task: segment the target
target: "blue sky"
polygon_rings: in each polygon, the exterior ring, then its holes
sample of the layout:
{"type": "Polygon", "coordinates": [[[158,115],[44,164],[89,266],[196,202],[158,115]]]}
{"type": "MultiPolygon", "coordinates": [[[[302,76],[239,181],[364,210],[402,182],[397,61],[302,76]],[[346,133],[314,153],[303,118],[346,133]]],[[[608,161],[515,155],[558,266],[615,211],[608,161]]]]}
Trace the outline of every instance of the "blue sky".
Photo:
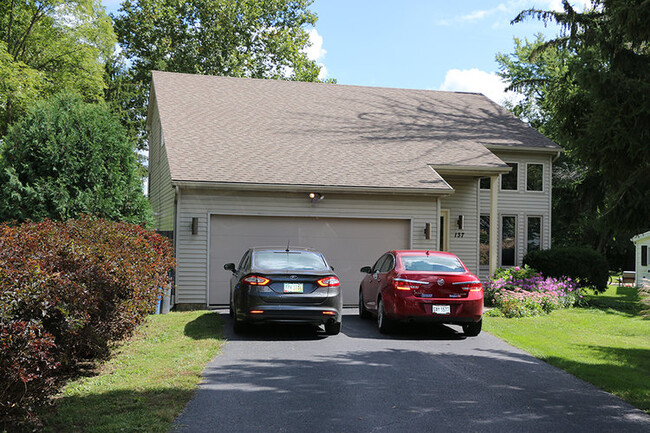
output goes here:
{"type": "MultiPolygon", "coordinates": [[[[509,22],[522,10],[534,7],[547,10],[561,8],[561,0],[455,0],[316,0],[311,8],[319,17],[315,29],[311,30],[312,46],[308,53],[323,67],[321,75],[337,79],[339,84],[480,92],[499,103],[507,96],[503,93],[503,85],[495,74],[499,70],[494,56],[499,52],[512,53],[514,37],[531,39],[540,31],[550,38],[559,32],[555,26],[545,27],[541,22],[533,20],[513,25],[509,22]]],[[[108,12],[115,13],[119,7],[119,0],[102,0],[108,12]]],[[[570,0],[580,9],[588,0],[570,0]]]]}

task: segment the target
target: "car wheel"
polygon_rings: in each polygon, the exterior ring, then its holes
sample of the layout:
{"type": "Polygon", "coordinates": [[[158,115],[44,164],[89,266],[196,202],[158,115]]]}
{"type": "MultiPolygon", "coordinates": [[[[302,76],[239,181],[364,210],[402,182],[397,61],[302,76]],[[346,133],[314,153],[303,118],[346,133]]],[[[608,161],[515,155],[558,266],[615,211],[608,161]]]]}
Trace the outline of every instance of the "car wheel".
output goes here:
{"type": "Polygon", "coordinates": [[[359,315],[361,319],[367,319],[371,317],[370,313],[365,307],[363,301],[363,296],[361,290],[359,292],[359,315]]]}
{"type": "Polygon", "coordinates": [[[378,303],[377,318],[377,322],[379,330],[382,334],[386,334],[390,332],[392,328],[392,322],[386,315],[384,307],[383,300],[380,299],[378,303]]]}
{"type": "Polygon", "coordinates": [[[482,319],[481,319],[477,322],[475,322],[470,324],[466,324],[462,325],[463,331],[466,336],[473,337],[479,335],[481,331],[482,327],[482,319]]]}
{"type": "Polygon", "coordinates": [[[340,333],[342,323],[340,322],[334,322],[330,323],[327,323],[324,325],[325,329],[325,333],[328,335],[336,335],[340,333]]]}
{"type": "Polygon", "coordinates": [[[243,320],[240,320],[237,316],[236,312],[234,312],[233,323],[233,330],[235,333],[240,334],[246,332],[248,328],[248,324],[243,320]]]}

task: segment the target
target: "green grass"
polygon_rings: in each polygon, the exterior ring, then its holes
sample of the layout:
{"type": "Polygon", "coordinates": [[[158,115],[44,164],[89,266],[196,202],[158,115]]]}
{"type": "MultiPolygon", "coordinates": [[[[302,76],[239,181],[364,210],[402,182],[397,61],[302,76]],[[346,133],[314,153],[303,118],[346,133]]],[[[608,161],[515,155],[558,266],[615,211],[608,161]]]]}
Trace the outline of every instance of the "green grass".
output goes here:
{"type": "Polygon", "coordinates": [[[526,351],[539,358],[603,389],[616,395],[650,414],[650,320],[644,320],[640,315],[640,308],[636,288],[611,286],[602,295],[586,295],[588,307],[557,310],[548,315],[530,318],[510,319],[499,317],[485,317],[484,330],[526,351]]]}
{"type": "Polygon", "coordinates": [[[223,342],[221,338],[221,322],[218,314],[205,311],[195,311],[151,316],[134,337],[117,349],[109,361],[99,367],[97,374],[69,382],[56,400],[55,407],[44,417],[47,432],[165,432],[170,431],[171,423],[192,397],[200,379],[200,375],[207,362],[217,354],[223,342]]]}

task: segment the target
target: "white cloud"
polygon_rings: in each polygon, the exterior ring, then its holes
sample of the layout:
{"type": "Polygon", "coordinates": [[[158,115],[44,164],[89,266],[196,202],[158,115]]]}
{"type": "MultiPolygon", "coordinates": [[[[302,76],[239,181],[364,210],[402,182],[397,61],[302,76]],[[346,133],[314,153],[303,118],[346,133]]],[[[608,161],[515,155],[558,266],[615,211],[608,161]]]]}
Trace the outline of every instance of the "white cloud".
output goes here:
{"type": "Polygon", "coordinates": [[[491,9],[483,10],[477,10],[469,13],[458,18],[461,21],[475,21],[480,20],[495,13],[500,12],[508,12],[512,6],[512,1],[508,5],[501,3],[497,6],[491,9]]]}
{"type": "MultiPolygon", "coordinates": [[[[542,5],[539,9],[549,9],[555,11],[564,11],[562,0],[541,0],[542,5]]],[[[573,8],[579,11],[584,11],[587,7],[591,5],[591,0],[572,0],[568,2],[573,6],[573,8]]]]}
{"type": "MultiPolygon", "coordinates": [[[[499,19],[505,19],[508,23],[517,14],[523,10],[534,8],[542,10],[546,10],[563,11],[562,0],[511,0],[506,2],[500,3],[495,7],[488,9],[481,9],[472,11],[466,14],[450,18],[437,19],[436,24],[440,26],[450,26],[456,23],[477,22],[494,15],[499,15],[499,19]]],[[[583,11],[591,4],[591,0],[570,0],[569,3],[578,11],[583,11]]]]}
{"type": "Polygon", "coordinates": [[[309,59],[316,61],[324,57],[327,52],[323,47],[323,38],[315,28],[310,30],[309,31],[309,41],[311,45],[305,49],[305,51],[309,59]]]}
{"type": "Polygon", "coordinates": [[[322,59],[326,55],[327,51],[323,47],[323,38],[315,28],[310,30],[309,31],[309,38],[310,46],[304,49],[304,51],[309,59],[317,62],[318,66],[320,67],[320,71],[318,77],[321,81],[327,77],[327,69],[323,63],[317,61],[322,59]]]}
{"type": "Polygon", "coordinates": [[[505,92],[506,85],[496,73],[492,72],[490,73],[474,68],[467,70],[452,69],[447,71],[444,82],[439,88],[439,90],[452,91],[458,91],[482,93],[490,99],[498,104],[503,105],[506,100],[514,101],[520,99],[520,95],[514,92],[505,92]]]}

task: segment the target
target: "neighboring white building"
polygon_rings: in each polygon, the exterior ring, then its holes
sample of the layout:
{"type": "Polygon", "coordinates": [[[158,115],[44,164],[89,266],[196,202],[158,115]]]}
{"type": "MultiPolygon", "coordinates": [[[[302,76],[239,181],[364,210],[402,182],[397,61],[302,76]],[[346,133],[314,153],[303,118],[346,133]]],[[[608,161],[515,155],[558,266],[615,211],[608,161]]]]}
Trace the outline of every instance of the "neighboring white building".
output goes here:
{"type": "Polygon", "coordinates": [[[635,286],[640,287],[645,278],[647,283],[650,282],[650,261],[649,257],[650,243],[650,231],[647,232],[634,236],[631,240],[635,245],[636,252],[635,257],[635,263],[636,279],[635,286]]]}
{"type": "Polygon", "coordinates": [[[149,132],[149,196],[158,230],[172,233],[177,261],[174,302],[178,304],[223,305],[228,303],[230,272],[223,270],[223,263],[237,262],[248,247],[263,245],[287,245],[311,247],[323,252],[342,280],[345,304],[357,303],[362,266],[371,264],[387,250],[412,248],[450,251],[457,254],[472,271],[484,278],[498,266],[519,266],[527,251],[551,247],[551,165],[562,149],[482,94],[384,88],[153,72],[147,123],[149,132]]]}

